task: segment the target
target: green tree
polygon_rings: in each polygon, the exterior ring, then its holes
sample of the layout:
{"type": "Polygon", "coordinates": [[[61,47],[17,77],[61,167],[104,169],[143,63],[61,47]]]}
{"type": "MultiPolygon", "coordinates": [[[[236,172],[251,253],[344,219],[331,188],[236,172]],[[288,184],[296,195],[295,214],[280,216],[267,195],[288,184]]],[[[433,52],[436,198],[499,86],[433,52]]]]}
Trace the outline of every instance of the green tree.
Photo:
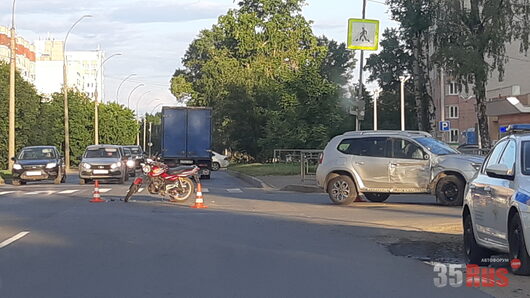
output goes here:
{"type": "Polygon", "coordinates": [[[214,139],[214,148],[219,149],[229,148],[235,151],[243,151],[263,159],[270,155],[273,148],[320,146],[337,128],[346,115],[338,106],[341,95],[340,84],[348,79],[346,71],[352,64],[350,53],[346,51],[344,46],[323,38],[319,40],[313,35],[310,24],[301,14],[302,0],[250,0],[239,2],[239,9],[230,10],[209,30],[203,30],[197,39],[191,43],[183,59],[184,69],[178,69],[172,79],[171,89],[176,98],[187,99],[189,104],[213,107],[214,139]]]}
{"type": "MultiPolygon", "coordinates": [[[[16,151],[18,152],[22,147],[36,144],[35,137],[43,133],[37,128],[41,127],[40,122],[41,117],[40,112],[41,98],[37,93],[34,87],[23,79],[18,72],[16,72],[15,83],[15,97],[16,103],[15,120],[15,136],[16,151]]],[[[7,168],[8,156],[8,133],[9,83],[9,65],[0,61],[0,168],[7,168]]]]}
{"type": "MultiPolygon", "coordinates": [[[[365,68],[371,72],[368,81],[376,81],[381,89],[378,101],[378,128],[383,129],[401,129],[400,92],[400,81],[399,77],[411,71],[414,59],[409,50],[402,41],[400,34],[396,29],[385,29],[381,43],[382,50],[377,54],[372,54],[367,60],[365,68]]],[[[414,130],[418,130],[417,114],[415,98],[413,94],[414,83],[409,80],[405,85],[405,105],[406,109],[405,113],[406,119],[405,125],[406,129],[414,130]]]]}
{"type": "Polygon", "coordinates": [[[440,65],[467,88],[470,84],[476,98],[478,123],[482,146],[488,149],[491,145],[486,114],[486,84],[490,74],[496,69],[499,73],[500,78],[502,78],[506,61],[506,44],[519,42],[521,51],[527,51],[529,46],[530,24],[530,1],[482,0],[471,0],[467,1],[453,0],[441,1],[441,8],[438,12],[436,28],[435,61],[440,65]]]}
{"type": "Polygon", "coordinates": [[[404,45],[410,52],[411,61],[411,66],[409,70],[412,75],[413,89],[412,88],[415,101],[415,111],[419,130],[431,132],[435,131],[435,116],[434,103],[431,95],[429,73],[431,65],[430,56],[430,47],[433,40],[432,33],[432,29],[436,21],[436,12],[440,9],[439,4],[440,1],[424,0],[387,0],[389,5],[392,18],[400,23],[399,29],[401,38],[405,41],[404,45]]]}

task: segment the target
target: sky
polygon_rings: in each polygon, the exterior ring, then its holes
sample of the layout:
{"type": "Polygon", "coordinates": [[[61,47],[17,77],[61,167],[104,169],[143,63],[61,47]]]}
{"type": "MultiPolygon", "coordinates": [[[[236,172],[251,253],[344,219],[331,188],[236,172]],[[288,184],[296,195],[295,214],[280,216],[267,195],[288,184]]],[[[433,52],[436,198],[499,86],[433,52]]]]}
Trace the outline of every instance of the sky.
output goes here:
{"type": "MultiPolygon", "coordinates": [[[[157,110],[163,105],[171,105],[177,103],[169,91],[169,81],[176,68],[181,66],[181,60],[188,46],[197,36],[201,30],[208,29],[217,22],[217,18],[237,6],[234,0],[151,0],[146,1],[128,0],[16,0],[15,23],[18,35],[30,41],[51,37],[63,41],[67,31],[76,20],[87,13],[94,17],[85,19],[72,31],[67,43],[67,50],[93,50],[99,47],[104,51],[106,57],[119,52],[123,55],[114,57],[105,63],[105,98],[115,99],[118,86],[122,80],[131,74],[137,74],[125,82],[119,92],[119,102],[126,104],[127,98],[135,86],[141,83],[145,85],[132,93],[131,102],[135,104],[141,99],[139,110],[140,114],[157,110]]],[[[347,19],[352,18],[360,18],[362,14],[362,0],[307,0],[302,14],[312,22],[315,35],[325,35],[329,38],[342,42],[346,42],[347,32],[347,19]]],[[[385,28],[398,26],[389,18],[388,9],[383,0],[367,0],[366,18],[381,20],[381,33],[385,28]]],[[[11,1],[4,0],[0,8],[0,25],[9,26],[11,22],[11,1]]],[[[358,79],[358,69],[353,76],[358,79]]]]}

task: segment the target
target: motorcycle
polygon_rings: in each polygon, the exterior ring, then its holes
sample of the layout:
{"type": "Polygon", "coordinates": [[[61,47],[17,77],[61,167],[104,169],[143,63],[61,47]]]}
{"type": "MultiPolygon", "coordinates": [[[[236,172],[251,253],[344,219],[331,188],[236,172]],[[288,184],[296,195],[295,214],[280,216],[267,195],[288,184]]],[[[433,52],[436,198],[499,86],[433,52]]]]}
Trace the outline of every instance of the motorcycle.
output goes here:
{"type": "Polygon", "coordinates": [[[124,200],[126,203],[133,194],[143,190],[142,186],[145,185],[150,194],[158,194],[164,197],[168,195],[171,202],[185,202],[194,193],[195,185],[190,177],[191,177],[198,183],[199,175],[198,175],[200,168],[196,166],[183,166],[170,169],[168,166],[161,162],[148,159],[146,162],[141,164],[143,175],[135,179],[130,186],[124,200]]]}

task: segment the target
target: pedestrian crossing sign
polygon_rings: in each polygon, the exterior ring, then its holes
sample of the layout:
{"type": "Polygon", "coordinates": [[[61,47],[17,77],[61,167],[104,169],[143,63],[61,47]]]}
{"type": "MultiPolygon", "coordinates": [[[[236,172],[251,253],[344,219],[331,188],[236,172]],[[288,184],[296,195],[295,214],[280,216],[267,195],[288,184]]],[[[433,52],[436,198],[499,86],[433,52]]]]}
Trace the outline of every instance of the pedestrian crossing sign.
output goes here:
{"type": "Polygon", "coordinates": [[[347,45],[349,49],[360,50],[377,50],[379,41],[379,20],[359,19],[349,19],[348,30],[348,36],[347,45]]]}

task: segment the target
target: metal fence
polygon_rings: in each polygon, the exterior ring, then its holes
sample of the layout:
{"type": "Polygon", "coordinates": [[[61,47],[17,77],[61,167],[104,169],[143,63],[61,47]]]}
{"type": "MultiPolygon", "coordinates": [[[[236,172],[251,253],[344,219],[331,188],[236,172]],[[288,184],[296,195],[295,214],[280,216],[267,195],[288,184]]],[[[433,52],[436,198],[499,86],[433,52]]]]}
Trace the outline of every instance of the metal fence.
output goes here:
{"type": "Polygon", "coordinates": [[[316,171],[319,161],[320,155],[324,150],[302,149],[275,149],[274,152],[273,162],[278,163],[300,163],[300,174],[302,182],[309,180],[315,180],[316,171]]]}

